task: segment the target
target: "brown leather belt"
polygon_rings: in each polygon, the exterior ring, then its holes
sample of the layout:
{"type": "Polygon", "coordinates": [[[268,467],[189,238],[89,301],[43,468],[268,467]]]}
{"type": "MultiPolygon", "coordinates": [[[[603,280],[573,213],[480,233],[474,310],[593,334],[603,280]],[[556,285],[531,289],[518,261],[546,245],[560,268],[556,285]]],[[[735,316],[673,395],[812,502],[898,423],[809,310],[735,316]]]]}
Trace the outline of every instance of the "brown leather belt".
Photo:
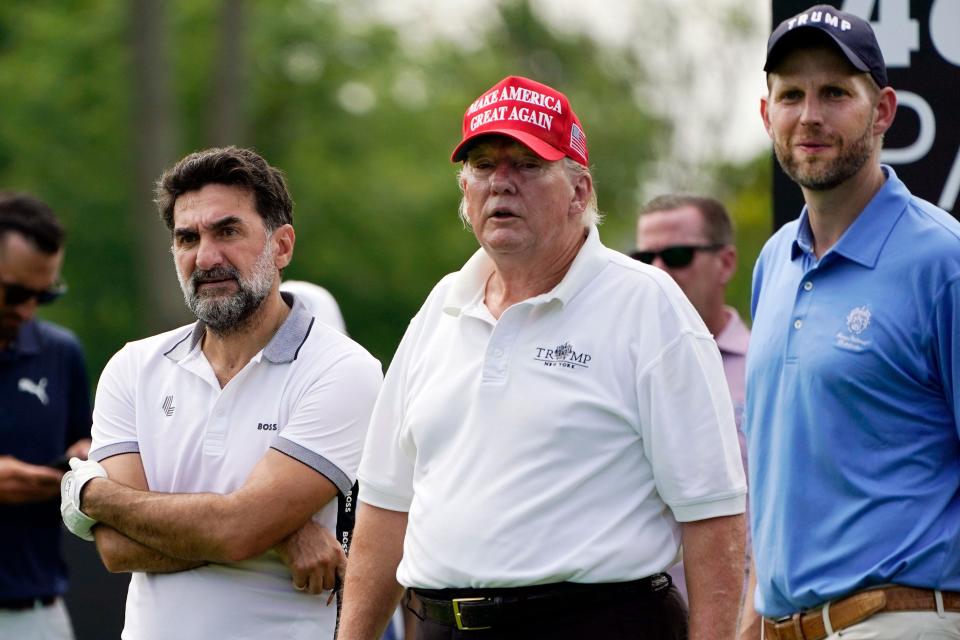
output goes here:
{"type": "MultiPolygon", "coordinates": [[[[827,611],[832,628],[836,631],[852,626],[879,612],[936,611],[937,607],[934,590],[897,586],[891,586],[857,592],[852,595],[830,603],[827,611]]],[[[824,620],[823,606],[779,620],[763,619],[766,640],[822,640],[828,636],[824,620]]],[[[960,592],[942,591],[944,611],[960,612],[960,592]]]]}

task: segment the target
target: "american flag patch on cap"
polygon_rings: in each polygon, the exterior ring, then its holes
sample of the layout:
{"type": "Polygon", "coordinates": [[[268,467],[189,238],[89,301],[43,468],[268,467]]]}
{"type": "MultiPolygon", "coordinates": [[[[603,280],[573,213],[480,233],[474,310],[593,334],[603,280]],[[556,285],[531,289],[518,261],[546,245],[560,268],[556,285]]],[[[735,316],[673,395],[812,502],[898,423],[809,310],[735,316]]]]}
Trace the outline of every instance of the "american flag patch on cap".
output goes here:
{"type": "Polygon", "coordinates": [[[570,144],[570,148],[578,153],[581,157],[585,159],[587,158],[586,145],[586,138],[584,133],[576,123],[572,123],[571,127],[570,144]]]}

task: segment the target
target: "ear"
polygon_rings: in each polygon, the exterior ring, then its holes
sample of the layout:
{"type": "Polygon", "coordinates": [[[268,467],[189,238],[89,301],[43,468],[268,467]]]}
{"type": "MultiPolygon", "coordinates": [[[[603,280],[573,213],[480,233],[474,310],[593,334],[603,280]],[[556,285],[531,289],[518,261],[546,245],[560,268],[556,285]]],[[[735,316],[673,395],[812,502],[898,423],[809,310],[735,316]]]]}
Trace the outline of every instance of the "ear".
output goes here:
{"type": "Polygon", "coordinates": [[[295,242],[295,231],[291,224],[284,224],[274,231],[272,235],[272,241],[276,243],[276,250],[274,259],[276,267],[281,270],[287,267],[291,263],[295,242]]]}
{"type": "Polygon", "coordinates": [[[881,89],[875,109],[874,135],[882,135],[892,126],[895,116],[897,108],[897,99],[895,90],[888,86],[881,89]]]}
{"type": "Polygon", "coordinates": [[[576,217],[581,215],[586,208],[589,201],[593,193],[592,177],[588,174],[581,174],[573,184],[574,192],[571,201],[569,211],[571,217],[576,217]]]}
{"type": "Polygon", "coordinates": [[[760,103],[760,114],[766,131],[771,139],[773,138],[769,115],[769,100],[768,96],[761,96],[760,103]]]}
{"type": "Polygon", "coordinates": [[[720,264],[720,268],[718,272],[718,280],[725,287],[735,274],[737,265],[737,258],[736,249],[733,245],[729,245],[717,251],[718,260],[720,264]]]}

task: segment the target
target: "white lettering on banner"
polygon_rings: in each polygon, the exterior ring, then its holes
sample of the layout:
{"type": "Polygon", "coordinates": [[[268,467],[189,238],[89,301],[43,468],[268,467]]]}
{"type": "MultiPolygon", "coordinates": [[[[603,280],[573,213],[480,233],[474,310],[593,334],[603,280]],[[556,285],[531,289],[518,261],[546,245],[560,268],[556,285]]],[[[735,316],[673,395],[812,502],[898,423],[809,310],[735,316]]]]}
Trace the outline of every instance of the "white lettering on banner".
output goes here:
{"type": "MultiPolygon", "coordinates": [[[[920,41],[919,22],[910,17],[910,0],[845,0],[842,10],[869,21],[874,8],[877,8],[877,21],[870,23],[882,52],[887,67],[910,67],[910,53],[920,49],[920,41]]],[[[956,30],[954,24],[949,29],[953,38],[956,30]]],[[[948,0],[948,4],[956,1],[948,0]]]]}
{"type": "Polygon", "coordinates": [[[496,103],[506,101],[523,102],[550,110],[562,115],[562,107],[561,102],[558,98],[528,89],[514,86],[498,90],[494,90],[482,96],[471,104],[467,111],[467,115],[471,115],[496,103]]]}
{"type": "Polygon", "coordinates": [[[929,153],[936,139],[936,120],[934,112],[927,101],[921,96],[913,92],[897,90],[898,107],[902,109],[907,108],[912,109],[917,115],[919,122],[919,129],[916,141],[906,147],[898,148],[884,148],[881,152],[881,161],[891,164],[909,164],[919,161],[929,153]]]}

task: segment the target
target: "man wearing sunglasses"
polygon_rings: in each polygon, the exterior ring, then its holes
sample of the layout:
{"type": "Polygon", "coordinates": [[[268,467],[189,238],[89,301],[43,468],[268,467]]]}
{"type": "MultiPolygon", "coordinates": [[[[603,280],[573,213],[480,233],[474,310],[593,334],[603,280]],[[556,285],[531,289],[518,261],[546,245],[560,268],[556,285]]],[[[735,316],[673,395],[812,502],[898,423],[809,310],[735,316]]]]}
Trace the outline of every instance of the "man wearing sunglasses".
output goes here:
{"type": "MultiPolygon", "coordinates": [[[[750,333],[736,309],[725,304],[725,290],[736,269],[737,257],[734,242],[734,227],[727,209],[717,199],[701,196],[668,194],[654,198],[640,210],[637,224],[636,249],[630,257],[666,271],[679,285],[698,312],[716,341],[722,357],[724,371],[734,408],[742,462],[746,468],[746,442],[741,427],[744,406],[745,362],[750,333]]],[[[670,573],[685,598],[686,592],[683,567],[681,563],[671,568],[670,573]]],[[[749,569],[749,535],[747,541],[747,569],[749,569]]]]}
{"type": "Polygon", "coordinates": [[[882,142],[896,115],[897,95],[889,83],[881,49],[869,21],[826,5],[815,6],[782,22],[769,37],[766,64],[768,94],[761,98],[760,112],[781,168],[800,187],[806,204],[797,219],[783,226],[764,246],[753,273],[753,330],[748,358],[745,427],[748,440],[756,588],[745,608],[743,640],[836,639],[910,640],[960,637],[960,224],[945,211],[912,195],[890,166],[881,164],[882,142]]]}
{"type": "Polygon", "coordinates": [[[60,525],[56,499],[62,471],[53,467],[67,456],[86,457],[89,446],[90,420],[89,390],[83,354],[75,337],[63,328],[34,318],[38,306],[54,301],[65,289],[58,284],[63,255],[64,230],[49,206],[28,194],[0,192],[0,638],[73,638],[72,628],[61,598],[68,586],[65,565],[60,552],[60,525]]]}

